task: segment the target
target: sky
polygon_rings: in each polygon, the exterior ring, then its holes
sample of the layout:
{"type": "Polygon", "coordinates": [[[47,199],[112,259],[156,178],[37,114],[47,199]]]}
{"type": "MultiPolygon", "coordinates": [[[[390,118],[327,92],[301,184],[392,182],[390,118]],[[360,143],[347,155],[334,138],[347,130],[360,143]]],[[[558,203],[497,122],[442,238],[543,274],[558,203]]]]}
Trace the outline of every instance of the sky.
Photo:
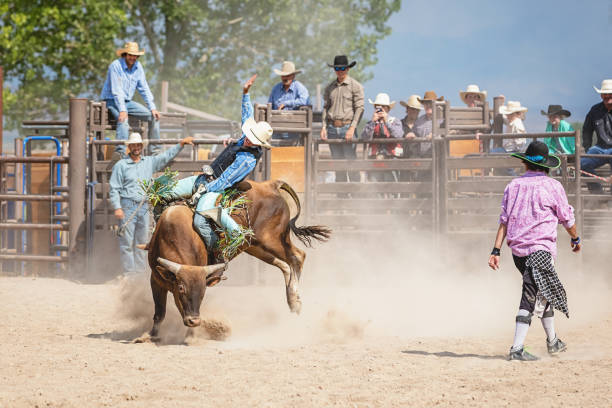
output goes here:
{"type": "MultiPolygon", "coordinates": [[[[411,94],[422,94],[427,90],[431,90],[451,101],[451,106],[462,105],[459,94],[470,83],[488,91],[489,106],[493,105],[493,96],[503,94],[507,100],[517,100],[528,109],[525,123],[528,131],[543,131],[547,120],[540,112],[550,104],[561,104],[573,114],[568,121],[583,121],[591,106],[602,101],[592,86],[600,87],[601,81],[612,77],[612,0],[560,1],[543,0],[531,1],[518,0],[511,2],[476,0],[449,1],[433,0],[423,1],[403,0],[400,11],[389,18],[392,34],[380,42],[378,48],[378,63],[372,70],[374,78],[364,84],[366,103],[368,98],[374,100],[377,93],[386,91],[394,101],[406,100],[411,94]]],[[[390,113],[399,118],[404,117],[404,108],[398,104],[390,113]]],[[[369,107],[364,118],[369,118],[372,111],[369,107]]]]}

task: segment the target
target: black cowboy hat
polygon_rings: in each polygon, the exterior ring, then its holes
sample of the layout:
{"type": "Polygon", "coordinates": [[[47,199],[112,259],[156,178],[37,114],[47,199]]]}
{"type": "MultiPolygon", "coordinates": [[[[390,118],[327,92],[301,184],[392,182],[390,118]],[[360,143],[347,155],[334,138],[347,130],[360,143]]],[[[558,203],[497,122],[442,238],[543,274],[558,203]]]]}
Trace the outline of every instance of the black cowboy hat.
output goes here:
{"type": "Polygon", "coordinates": [[[567,110],[563,109],[561,105],[549,105],[548,107],[548,111],[546,112],[542,110],[541,109],[541,114],[545,116],[556,115],[562,115],[566,117],[572,116],[571,115],[571,113],[567,110]]]}
{"type": "Polygon", "coordinates": [[[351,68],[356,65],[356,61],[351,62],[349,65],[348,60],[348,59],[346,55],[339,55],[334,57],[334,63],[332,64],[326,64],[330,67],[338,67],[342,68],[343,67],[347,67],[351,68]]]}
{"type": "Polygon", "coordinates": [[[560,160],[557,156],[550,154],[548,147],[545,143],[538,141],[533,141],[528,146],[525,153],[512,153],[511,156],[516,157],[522,160],[543,168],[555,169],[560,166],[560,160]]]}

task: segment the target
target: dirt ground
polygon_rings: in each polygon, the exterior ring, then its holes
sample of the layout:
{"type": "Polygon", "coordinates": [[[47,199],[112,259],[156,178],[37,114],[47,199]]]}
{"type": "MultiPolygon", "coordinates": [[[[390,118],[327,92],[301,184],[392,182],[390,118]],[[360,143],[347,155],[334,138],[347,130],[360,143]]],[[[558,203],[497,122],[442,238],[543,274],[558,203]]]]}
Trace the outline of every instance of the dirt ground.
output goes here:
{"type": "MultiPolygon", "coordinates": [[[[279,271],[265,271],[273,276],[267,286],[232,286],[231,279],[207,291],[201,313],[208,321],[232,331],[227,341],[213,341],[201,327],[188,336],[171,298],[168,302],[168,315],[162,327],[162,345],[130,343],[150,328],[153,308],[146,278],[92,285],[60,279],[0,276],[0,407],[332,407],[419,407],[442,406],[464,407],[531,406],[612,407],[612,290],[608,276],[576,268],[568,251],[563,251],[559,273],[568,291],[571,319],[558,314],[556,321],[559,336],[568,343],[568,351],[555,358],[546,355],[545,336],[539,321],[534,319],[526,344],[542,360],[531,363],[505,361],[514,331],[514,318],[520,295],[520,278],[507,255],[499,273],[486,270],[486,256],[472,260],[469,250],[460,258],[462,266],[434,261],[424,252],[404,261],[356,256],[345,257],[331,271],[327,261],[337,246],[329,244],[310,257],[302,279],[302,315],[289,314],[279,271]]],[[[388,250],[401,253],[392,243],[388,250]]]]}

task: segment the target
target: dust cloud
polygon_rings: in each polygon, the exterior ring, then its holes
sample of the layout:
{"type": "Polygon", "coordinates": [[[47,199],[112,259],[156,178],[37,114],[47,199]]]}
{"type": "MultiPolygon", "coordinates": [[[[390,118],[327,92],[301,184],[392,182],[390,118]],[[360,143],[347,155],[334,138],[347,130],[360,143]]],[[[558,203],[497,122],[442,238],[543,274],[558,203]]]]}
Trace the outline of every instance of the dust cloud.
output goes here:
{"type": "MultiPolygon", "coordinates": [[[[207,290],[201,309],[204,325],[191,331],[184,327],[171,295],[169,294],[166,319],[162,325],[160,335],[164,344],[197,344],[211,340],[224,340],[223,347],[238,348],[296,347],[307,344],[355,342],[364,338],[391,337],[401,338],[502,336],[511,339],[521,291],[521,277],[513,263],[509,247],[502,248],[502,264],[499,271],[488,269],[487,262],[494,236],[464,236],[436,243],[430,234],[414,231],[396,233],[336,234],[330,242],[306,249],[307,255],[300,285],[300,293],[303,304],[301,315],[291,314],[286,303],[284,283],[281,272],[275,268],[266,266],[258,279],[266,284],[244,287],[232,283],[232,275],[257,273],[255,258],[241,265],[231,263],[227,274],[228,280],[207,290]]],[[[612,289],[608,272],[609,255],[587,244],[582,254],[576,255],[569,250],[569,240],[563,231],[559,231],[557,271],[568,292],[570,320],[558,312],[556,322],[558,330],[580,327],[596,322],[610,310],[612,289]]],[[[150,329],[154,310],[148,277],[120,284],[117,306],[117,317],[141,335],[150,329]]],[[[540,333],[539,323],[534,322],[532,332],[540,333]]]]}

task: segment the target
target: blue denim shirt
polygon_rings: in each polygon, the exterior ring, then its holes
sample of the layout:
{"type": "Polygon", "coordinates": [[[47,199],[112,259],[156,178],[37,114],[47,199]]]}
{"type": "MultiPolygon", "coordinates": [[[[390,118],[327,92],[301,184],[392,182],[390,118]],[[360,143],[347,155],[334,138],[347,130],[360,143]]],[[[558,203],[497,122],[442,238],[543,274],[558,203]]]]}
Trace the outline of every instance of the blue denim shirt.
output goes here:
{"type": "Polygon", "coordinates": [[[272,109],[277,109],[282,104],[284,104],[284,109],[290,110],[297,109],[301,106],[308,105],[309,103],[309,94],[306,87],[298,81],[294,80],[287,91],[285,91],[282,82],[275,85],[272,90],[267,103],[272,103],[272,109]]]}
{"type": "Polygon", "coordinates": [[[154,103],[154,98],[146,80],[144,71],[140,63],[136,61],[132,68],[128,69],[125,58],[119,58],[110,64],[107,75],[100,98],[104,100],[113,99],[120,112],[127,111],[126,102],[132,100],[136,89],[143,98],[147,106],[151,110],[157,109],[154,103]]]}
{"type": "MultiPolygon", "coordinates": [[[[255,157],[251,153],[245,152],[238,152],[233,163],[225,169],[225,171],[216,179],[206,186],[208,192],[220,192],[230,187],[237,182],[245,178],[255,167],[257,162],[255,157]]],[[[254,111],[249,94],[243,94],[242,101],[242,108],[241,117],[242,125],[249,118],[254,117],[254,111]]],[[[239,146],[243,145],[246,136],[243,134],[237,143],[239,146]]]]}
{"type": "Polygon", "coordinates": [[[152,179],[154,173],[160,171],[178,154],[182,147],[178,144],[158,155],[152,156],[142,156],[140,161],[135,162],[130,158],[120,160],[114,165],[110,180],[110,188],[109,197],[111,206],[114,210],[121,208],[120,199],[127,198],[136,201],[142,201],[144,194],[139,181],[152,179]]]}

